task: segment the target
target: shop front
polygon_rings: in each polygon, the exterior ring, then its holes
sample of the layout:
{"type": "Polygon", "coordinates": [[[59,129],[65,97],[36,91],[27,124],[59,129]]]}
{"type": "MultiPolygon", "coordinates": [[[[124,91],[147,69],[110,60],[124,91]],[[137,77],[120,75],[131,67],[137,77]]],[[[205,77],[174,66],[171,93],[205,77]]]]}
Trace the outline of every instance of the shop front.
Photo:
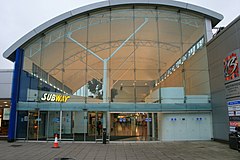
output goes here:
{"type": "Polygon", "coordinates": [[[10,115],[10,100],[8,99],[0,99],[0,139],[6,139],[6,138],[8,134],[8,130],[10,115]]]}

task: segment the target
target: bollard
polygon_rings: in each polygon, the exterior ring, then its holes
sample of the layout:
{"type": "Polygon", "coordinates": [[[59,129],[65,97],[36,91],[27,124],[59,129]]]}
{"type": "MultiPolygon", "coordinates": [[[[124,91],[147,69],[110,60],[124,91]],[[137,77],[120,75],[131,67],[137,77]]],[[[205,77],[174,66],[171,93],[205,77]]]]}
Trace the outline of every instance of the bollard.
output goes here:
{"type": "Polygon", "coordinates": [[[106,128],[103,128],[103,134],[102,132],[103,136],[103,144],[106,144],[107,135],[106,130],[106,128]]]}

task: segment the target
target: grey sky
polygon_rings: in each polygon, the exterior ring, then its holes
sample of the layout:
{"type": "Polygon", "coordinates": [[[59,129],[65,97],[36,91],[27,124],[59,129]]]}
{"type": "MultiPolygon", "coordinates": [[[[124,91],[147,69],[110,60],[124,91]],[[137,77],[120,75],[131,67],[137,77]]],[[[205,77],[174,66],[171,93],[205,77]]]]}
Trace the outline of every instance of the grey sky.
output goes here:
{"type": "MultiPolygon", "coordinates": [[[[1,21],[0,30],[0,69],[6,69],[13,68],[13,63],[5,59],[2,55],[4,51],[20,38],[30,31],[38,26],[43,23],[61,14],[76,8],[89,4],[96,2],[103,1],[101,0],[43,0],[39,1],[33,0],[1,0],[0,5],[0,23],[1,21]]],[[[240,14],[239,8],[240,4],[240,0],[177,0],[184,2],[189,3],[209,9],[218,12],[224,16],[224,20],[219,23],[218,26],[226,26],[240,14]]]]}

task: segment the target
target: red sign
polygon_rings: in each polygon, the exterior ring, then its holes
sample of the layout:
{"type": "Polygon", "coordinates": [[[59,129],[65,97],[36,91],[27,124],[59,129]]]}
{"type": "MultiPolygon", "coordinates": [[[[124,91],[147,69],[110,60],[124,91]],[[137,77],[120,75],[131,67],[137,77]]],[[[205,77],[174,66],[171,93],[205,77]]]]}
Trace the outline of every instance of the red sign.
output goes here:
{"type": "Polygon", "coordinates": [[[232,55],[227,56],[224,60],[224,69],[225,79],[226,81],[234,79],[237,77],[239,77],[239,73],[238,62],[237,54],[235,53],[230,54],[232,55]]]}

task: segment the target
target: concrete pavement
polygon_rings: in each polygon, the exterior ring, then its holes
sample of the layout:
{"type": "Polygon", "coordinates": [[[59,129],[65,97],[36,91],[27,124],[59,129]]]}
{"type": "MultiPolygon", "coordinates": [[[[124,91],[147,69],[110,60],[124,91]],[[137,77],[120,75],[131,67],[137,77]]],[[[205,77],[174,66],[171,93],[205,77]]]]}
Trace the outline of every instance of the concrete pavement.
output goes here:
{"type": "Polygon", "coordinates": [[[240,160],[240,154],[238,151],[230,149],[228,145],[222,143],[210,141],[198,141],[176,142],[149,142],[145,143],[139,142],[134,143],[120,142],[111,142],[110,144],[92,143],[88,143],[66,142],[59,143],[60,148],[56,149],[52,147],[54,142],[19,142],[9,143],[5,141],[0,141],[0,160],[65,160],[69,159],[80,160],[240,160]]]}

